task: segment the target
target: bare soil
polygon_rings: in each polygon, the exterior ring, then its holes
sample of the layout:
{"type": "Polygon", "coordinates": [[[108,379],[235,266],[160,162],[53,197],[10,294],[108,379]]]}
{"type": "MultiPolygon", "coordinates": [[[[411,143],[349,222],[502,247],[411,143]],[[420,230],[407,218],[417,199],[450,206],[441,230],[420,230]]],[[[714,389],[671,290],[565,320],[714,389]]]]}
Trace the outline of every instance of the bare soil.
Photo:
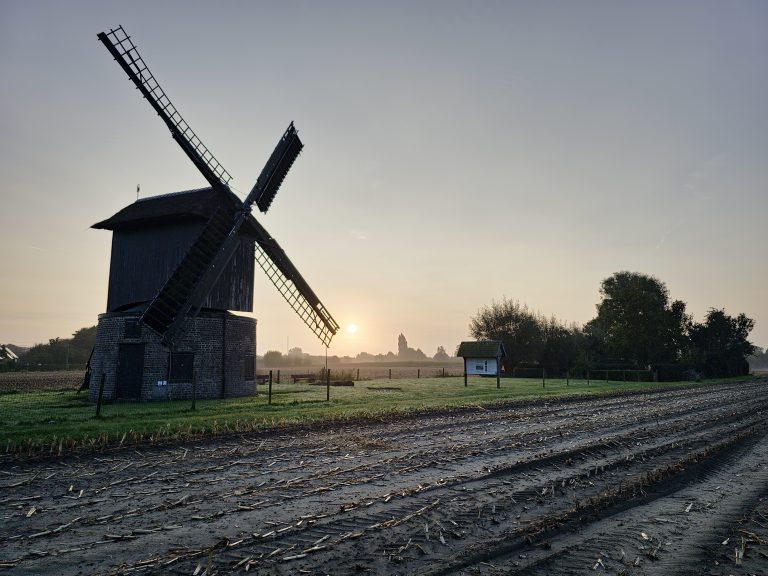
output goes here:
{"type": "Polygon", "coordinates": [[[77,390],[83,382],[85,373],[84,371],[76,370],[66,371],[62,370],[60,371],[39,372],[35,371],[6,372],[0,373],[0,392],[6,392],[14,390],[18,392],[29,392],[45,390],[77,390]]]}
{"type": "Polygon", "coordinates": [[[32,462],[0,460],[0,568],[12,574],[233,574],[516,574],[553,575],[606,573],[630,575],[703,574],[768,574],[768,380],[606,398],[532,403],[504,408],[455,410],[423,417],[221,439],[211,441],[32,462]]]}

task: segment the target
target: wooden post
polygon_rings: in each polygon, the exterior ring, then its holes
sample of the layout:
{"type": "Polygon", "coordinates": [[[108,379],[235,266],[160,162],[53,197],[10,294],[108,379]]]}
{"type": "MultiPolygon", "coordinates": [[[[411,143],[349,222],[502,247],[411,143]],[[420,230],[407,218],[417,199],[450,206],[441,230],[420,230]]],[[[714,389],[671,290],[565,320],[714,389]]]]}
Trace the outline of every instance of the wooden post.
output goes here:
{"type": "Polygon", "coordinates": [[[569,368],[567,371],[566,378],[566,386],[569,386],[570,372],[569,368]]]}
{"type": "Polygon", "coordinates": [[[389,368],[389,380],[393,379],[392,378],[392,370],[393,369],[389,368]]]}
{"type": "Polygon", "coordinates": [[[102,405],[103,391],[105,382],[106,374],[103,372],[100,380],[99,391],[97,399],[96,414],[96,418],[100,417],[101,405],[102,405]]]}
{"type": "Polygon", "coordinates": [[[606,368],[605,375],[605,380],[606,384],[608,383],[609,379],[609,372],[606,368]]]}
{"type": "Polygon", "coordinates": [[[542,386],[544,389],[545,385],[546,373],[544,366],[542,369],[542,386]]]}
{"type": "Polygon", "coordinates": [[[587,373],[587,385],[590,385],[590,371],[588,368],[587,373]]]}
{"type": "Polygon", "coordinates": [[[277,374],[276,383],[279,384],[280,384],[280,369],[277,370],[277,374]]]}
{"type": "MultiPolygon", "coordinates": [[[[464,360],[464,368],[463,372],[464,382],[464,386],[466,387],[468,386],[467,379],[467,370],[466,365],[467,367],[467,361],[465,357],[464,360]]],[[[443,369],[443,377],[444,375],[444,367],[443,369]]]]}
{"type": "Polygon", "coordinates": [[[417,379],[420,379],[420,369],[417,369],[417,379]]]}
{"type": "Polygon", "coordinates": [[[330,401],[330,371],[326,369],[326,401],[330,401]]]}
{"type": "MultiPolygon", "coordinates": [[[[443,367],[442,370],[442,376],[445,377],[445,367],[443,367]]],[[[465,367],[466,365],[466,359],[465,361],[465,367]]],[[[465,370],[466,372],[466,369],[465,370]]]]}
{"type": "MultiPolygon", "coordinates": [[[[273,375],[272,370],[269,371],[268,392],[268,405],[271,405],[272,387],[273,379],[273,375]]],[[[279,369],[278,371],[278,384],[279,382],[279,369]]]]}
{"type": "Polygon", "coordinates": [[[360,370],[361,369],[357,368],[357,378],[355,379],[359,381],[360,377],[360,370]]]}

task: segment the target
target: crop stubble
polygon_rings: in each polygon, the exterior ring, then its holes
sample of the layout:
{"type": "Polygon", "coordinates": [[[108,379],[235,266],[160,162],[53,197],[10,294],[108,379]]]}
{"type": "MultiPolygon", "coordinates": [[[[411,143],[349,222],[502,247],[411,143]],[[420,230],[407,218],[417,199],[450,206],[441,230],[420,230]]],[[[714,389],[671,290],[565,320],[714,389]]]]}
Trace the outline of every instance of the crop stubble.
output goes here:
{"type": "Polygon", "coordinates": [[[576,574],[603,571],[614,574],[744,574],[768,572],[768,520],[763,497],[768,496],[767,380],[594,399],[540,402],[509,408],[458,410],[434,415],[321,429],[254,435],[167,447],[111,451],[100,454],[24,463],[0,461],[0,566],[19,574],[60,573],[151,574],[155,573],[362,574],[576,574]]]}

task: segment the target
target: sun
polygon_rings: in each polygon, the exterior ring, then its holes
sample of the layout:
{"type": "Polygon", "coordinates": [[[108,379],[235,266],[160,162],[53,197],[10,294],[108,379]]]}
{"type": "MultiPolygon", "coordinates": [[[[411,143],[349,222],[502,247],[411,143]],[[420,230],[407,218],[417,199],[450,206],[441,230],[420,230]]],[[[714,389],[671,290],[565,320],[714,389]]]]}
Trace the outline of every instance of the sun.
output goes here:
{"type": "Polygon", "coordinates": [[[357,332],[358,328],[356,324],[348,324],[346,327],[346,331],[350,334],[354,334],[357,332]]]}

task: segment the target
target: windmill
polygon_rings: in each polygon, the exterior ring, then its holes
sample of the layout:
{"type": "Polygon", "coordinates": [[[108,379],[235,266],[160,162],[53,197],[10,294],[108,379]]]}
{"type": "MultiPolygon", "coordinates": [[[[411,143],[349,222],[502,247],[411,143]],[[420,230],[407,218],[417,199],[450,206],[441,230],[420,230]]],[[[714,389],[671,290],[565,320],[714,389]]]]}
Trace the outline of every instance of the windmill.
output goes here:
{"type": "MultiPolygon", "coordinates": [[[[98,334],[92,370],[104,373],[113,397],[180,397],[184,391],[171,394],[153,389],[153,383],[164,387],[182,372],[185,380],[193,380],[191,372],[198,364],[203,370],[211,359],[200,358],[199,351],[211,347],[200,341],[211,322],[209,310],[250,309],[252,273],[254,259],[286,301],[327,348],[340,327],[276,241],[252,215],[253,204],[266,214],[287,174],[303,147],[293,123],[288,126],[244,201],[240,202],[229,186],[231,177],[180,115],[146,65],[129,35],[121,27],[97,34],[100,40],[169,129],[173,138],[207,181],[209,188],[139,200],[111,218],[93,226],[114,230],[108,314],[100,316],[99,328],[105,323],[102,338],[98,334]],[[157,259],[162,262],[147,271],[118,271],[132,255],[152,261],[152,255],[146,256],[147,247],[160,253],[174,241],[185,247],[182,257],[162,253],[157,259]],[[190,243],[188,226],[179,224],[179,216],[205,218],[195,229],[195,238],[190,243]],[[137,249],[136,229],[142,229],[144,246],[137,249]],[[123,334],[119,353],[114,350],[115,333],[123,334]],[[117,365],[111,377],[106,367],[116,355],[117,365]],[[133,234],[130,241],[116,235],[125,228],[133,234]],[[154,241],[147,243],[148,227],[150,219],[154,241]],[[147,299],[147,290],[154,282],[153,295],[147,299]],[[175,226],[172,237],[167,231],[168,226],[175,226]],[[250,265],[243,258],[253,253],[250,265]],[[199,357],[189,357],[196,349],[199,357]],[[159,276],[166,276],[158,287],[159,276]],[[176,242],[180,235],[187,239],[176,242]],[[165,234],[159,242],[157,234],[165,234]],[[137,372],[135,364],[143,364],[137,372]]],[[[236,350],[255,350],[255,323],[251,336],[246,325],[234,344],[223,342],[221,356],[234,355],[236,350]]],[[[253,368],[246,364],[243,378],[253,380],[253,368]]],[[[229,373],[222,364],[220,371],[222,378],[229,373]]],[[[229,387],[244,393],[241,385],[233,386],[229,387]]],[[[226,335],[227,317],[222,315],[226,335]]]]}

